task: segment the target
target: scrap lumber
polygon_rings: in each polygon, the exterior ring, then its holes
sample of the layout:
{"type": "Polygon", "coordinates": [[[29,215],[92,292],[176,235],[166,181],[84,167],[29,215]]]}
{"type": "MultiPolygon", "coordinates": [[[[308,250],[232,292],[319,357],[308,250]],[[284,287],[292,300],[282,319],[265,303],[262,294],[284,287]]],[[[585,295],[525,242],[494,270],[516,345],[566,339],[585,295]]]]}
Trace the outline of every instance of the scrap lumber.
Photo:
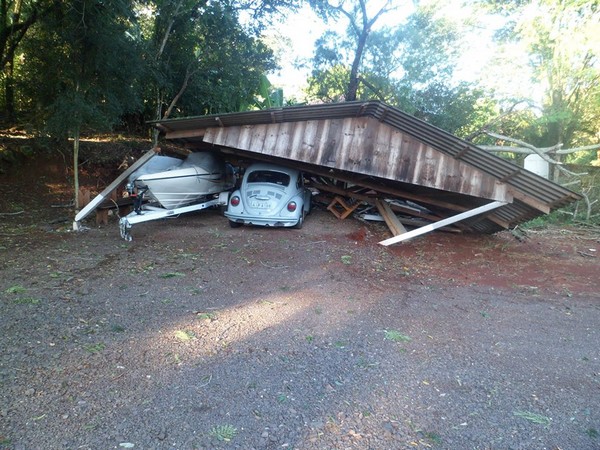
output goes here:
{"type": "Polygon", "coordinates": [[[432,231],[457,222],[498,208],[507,204],[506,202],[496,201],[490,203],[456,215],[447,218],[411,231],[385,240],[378,243],[384,246],[388,246],[432,231]]]}
{"type": "Polygon", "coordinates": [[[343,198],[339,196],[335,196],[331,203],[328,205],[327,209],[334,214],[337,218],[342,220],[348,217],[360,204],[359,202],[352,204],[348,204],[343,198]]]}
{"type": "Polygon", "coordinates": [[[393,236],[397,236],[403,234],[407,231],[398,218],[394,213],[388,203],[379,199],[374,202],[377,208],[391,232],[393,236]]]}

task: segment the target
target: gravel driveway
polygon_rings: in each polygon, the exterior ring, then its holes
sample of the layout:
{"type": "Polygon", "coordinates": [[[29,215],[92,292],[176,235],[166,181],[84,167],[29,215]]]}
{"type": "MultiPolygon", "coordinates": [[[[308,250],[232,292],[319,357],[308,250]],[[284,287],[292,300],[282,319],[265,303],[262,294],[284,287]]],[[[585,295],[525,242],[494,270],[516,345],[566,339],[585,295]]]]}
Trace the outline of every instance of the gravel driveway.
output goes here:
{"type": "Polygon", "coordinates": [[[76,234],[49,222],[27,226],[24,217],[2,216],[0,256],[0,448],[5,449],[463,449],[600,449],[600,298],[598,286],[600,236],[592,231],[554,229],[533,233],[522,243],[507,233],[491,236],[467,236],[437,233],[387,249],[376,244],[387,235],[384,228],[351,220],[340,221],[320,209],[308,217],[302,230],[251,228],[230,229],[218,211],[205,211],[175,220],[135,226],[131,244],[119,239],[116,224],[76,234]]]}

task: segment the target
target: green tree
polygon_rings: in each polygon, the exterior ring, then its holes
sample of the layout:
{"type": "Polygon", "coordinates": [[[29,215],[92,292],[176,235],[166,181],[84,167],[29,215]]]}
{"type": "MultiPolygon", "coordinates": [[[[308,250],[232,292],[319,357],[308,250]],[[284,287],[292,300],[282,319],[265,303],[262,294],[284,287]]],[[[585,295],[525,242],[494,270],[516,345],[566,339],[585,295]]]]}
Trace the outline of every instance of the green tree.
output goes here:
{"type": "Polygon", "coordinates": [[[230,1],[220,2],[204,0],[158,0],[146,3],[139,9],[145,46],[145,60],[149,62],[150,69],[145,96],[153,110],[145,113],[157,119],[163,119],[171,116],[192,115],[243,110],[256,103],[255,98],[264,85],[264,74],[276,68],[273,53],[260,39],[258,34],[267,16],[295,3],[281,0],[255,2],[247,1],[230,1]],[[240,11],[253,17],[252,26],[242,26],[239,17],[240,11]]]}
{"type": "MultiPolygon", "coordinates": [[[[479,116],[490,114],[490,104],[482,99],[484,93],[470,84],[456,82],[453,77],[462,46],[458,25],[446,19],[438,13],[437,2],[422,4],[411,13],[405,22],[393,27],[385,26],[370,30],[361,59],[362,63],[357,78],[358,84],[356,99],[376,98],[392,105],[397,106],[409,113],[452,132],[469,133],[469,124],[480,121],[479,116]]],[[[323,101],[339,101],[346,98],[349,82],[352,77],[352,69],[357,47],[357,34],[350,32],[343,35],[328,31],[317,42],[314,60],[315,68],[309,81],[308,95],[323,101]]]]}
{"type": "Polygon", "coordinates": [[[14,88],[15,56],[22,41],[32,26],[58,6],[55,2],[44,0],[2,0],[0,4],[0,77],[3,83],[3,90],[2,105],[7,117],[8,122],[13,122],[15,118],[15,92],[14,88]]]}
{"type": "MultiPolygon", "coordinates": [[[[386,14],[398,9],[391,0],[376,3],[375,7],[371,7],[375,2],[370,3],[366,0],[341,0],[335,3],[326,0],[322,1],[312,0],[311,3],[315,11],[325,20],[337,19],[341,16],[347,21],[348,25],[346,36],[342,37],[332,32],[326,33],[323,38],[319,41],[315,59],[317,67],[329,61],[331,66],[335,66],[338,51],[343,51],[345,57],[349,62],[349,68],[347,76],[346,88],[343,95],[346,101],[355,101],[358,97],[360,74],[364,56],[367,51],[369,38],[377,21],[386,14]]],[[[316,77],[324,75],[317,72],[316,77]]]]}
{"type": "MultiPolygon", "coordinates": [[[[506,68],[498,74],[513,74],[522,71],[530,75],[529,95],[525,94],[524,98],[533,109],[530,119],[515,138],[521,138],[539,147],[549,147],[560,143],[565,147],[580,146],[597,143],[600,135],[600,40],[597,33],[600,28],[600,2],[575,0],[538,0],[517,4],[513,8],[500,10],[508,16],[508,25],[498,37],[505,50],[510,48],[514,52],[505,51],[498,64],[506,68]],[[526,54],[526,65],[516,66],[519,60],[515,49],[526,54]],[[537,92],[542,95],[534,97],[530,95],[537,92]]],[[[504,83],[511,83],[507,78],[498,77],[504,83]]]]}
{"type": "Polygon", "coordinates": [[[73,159],[75,200],[77,205],[79,145],[82,133],[107,131],[117,124],[125,113],[137,109],[140,104],[135,75],[141,61],[135,40],[130,32],[134,18],[127,2],[119,0],[66,0],[43,20],[38,23],[25,46],[24,61],[22,69],[23,87],[31,111],[30,118],[39,128],[58,138],[71,138],[73,142],[73,159]]]}

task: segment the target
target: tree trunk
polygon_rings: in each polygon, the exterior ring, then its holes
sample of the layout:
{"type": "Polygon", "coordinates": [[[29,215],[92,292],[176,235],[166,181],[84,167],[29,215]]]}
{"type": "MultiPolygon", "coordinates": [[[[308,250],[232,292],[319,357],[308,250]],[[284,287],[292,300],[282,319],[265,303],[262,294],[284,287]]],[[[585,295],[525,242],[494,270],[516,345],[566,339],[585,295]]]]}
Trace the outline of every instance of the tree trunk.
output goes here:
{"type": "Polygon", "coordinates": [[[357,93],[359,81],[358,73],[363,54],[365,49],[367,38],[369,34],[369,28],[364,28],[360,34],[354,60],[351,68],[350,77],[348,88],[346,95],[346,101],[355,101],[357,98],[357,93]]]}
{"type": "Polygon", "coordinates": [[[80,132],[78,127],[74,132],[73,153],[73,159],[74,193],[74,200],[75,210],[78,211],[79,205],[79,187],[78,164],[79,153],[80,141],[80,132]]]}
{"type": "Polygon", "coordinates": [[[5,72],[4,89],[4,104],[6,115],[7,123],[11,125],[15,123],[16,119],[15,111],[14,96],[14,59],[7,64],[7,68],[5,72]]]}

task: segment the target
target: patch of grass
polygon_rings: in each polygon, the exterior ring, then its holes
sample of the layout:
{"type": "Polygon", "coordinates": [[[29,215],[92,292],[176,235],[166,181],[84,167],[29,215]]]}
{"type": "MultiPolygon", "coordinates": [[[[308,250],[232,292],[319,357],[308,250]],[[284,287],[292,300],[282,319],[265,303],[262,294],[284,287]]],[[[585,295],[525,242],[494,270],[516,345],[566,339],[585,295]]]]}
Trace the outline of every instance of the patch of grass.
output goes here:
{"type": "Polygon", "coordinates": [[[92,344],[88,344],[83,346],[84,350],[88,352],[93,354],[96,353],[103,351],[106,347],[107,346],[103,343],[96,343],[92,344]]]}
{"type": "Polygon", "coordinates": [[[338,348],[342,349],[346,347],[347,343],[343,341],[336,341],[334,344],[335,347],[338,348]]]}
{"type": "Polygon", "coordinates": [[[170,278],[180,277],[184,277],[185,275],[185,274],[178,272],[168,272],[166,273],[162,274],[158,277],[165,279],[170,278]]]}
{"type": "Polygon", "coordinates": [[[348,265],[352,264],[352,256],[350,255],[344,255],[340,257],[342,258],[341,259],[342,263],[348,265]]]}
{"type": "Polygon", "coordinates": [[[122,326],[118,324],[114,324],[112,325],[111,326],[111,331],[116,333],[120,333],[125,331],[125,327],[122,326]]]}
{"type": "Polygon", "coordinates": [[[441,437],[438,433],[434,432],[424,432],[424,438],[428,440],[437,445],[441,445],[442,441],[441,437]]]}
{"type": "Polygon", "coordinates": [[[310,335],[307,335],[305,338],[308,343],[312,343],[314,340],[314,336],[310,335]]]}
{"type": "Polygon", "coordinates": [[[197,315],[198,319],[203,320],[209,320],[211,321],[216,320],[216,314],[211,312],[198,312],[197,315]]]}
{"type": "Polygon", "coordinates": [[[174,334],[176,338],[180,341],[185,342],[189,341],[195,338],[195,333],[189,330],[176,330],[174,334]]]}
{"type": "Polygon", "coordinates": [[[386,340],[390,340],[394,342],[410,342],[412,339],[408,336],[396,330],[385,330],[385,338],[386,340]]]}
{"type": "Polygon", "coordinates": [[[20,285],[15,285],[6,289],[5,292],[7,294],[21,294],[27,292],[27,289],[24,287],[20,285]]]}
{"type": "Polygon", "coordinates": [[[20,297],[18,298],[13,300],[14,305],[15,304],[27,304],[32,305],[39,304],[40,300],[36,298],[30,297],[20,297]]]}
{"type": "Polygon", "coordinates": [[[228,424],[226,425],[218,425],[212,428],[210,432],[210,435],[220,441],[227,442],[231,441],[237,433],[237,429],[233,426],[228,424]]]}
{"type": "Polygon", "coordinates": [[[288,399],[287,395],[283,394],[279,394],[277,397],[278,404],[279,403],[284,403],[288,401],[288,399]]]}
{"type": "Polygon", "coordinates": [[[551,418],[539,414],[526,411],[515,411],[514,414],[515,416],[523,418],[533,423],[549,426],[551,422],[551,418]]]}
{"type": "Polygon", "coordinates": [[[587,436],[593,439],[597,439],[600,435],[600,434],[596,428],[590,427],[584,432],[588,435],[587,436]]]}
{"type": "Polygon", "coordinates": [[[227,248],[228,246],[226,243],[222,242],[223,243],[218,243],[212,246],[212,249],[215,250],[223,250],[227,248]]]}

